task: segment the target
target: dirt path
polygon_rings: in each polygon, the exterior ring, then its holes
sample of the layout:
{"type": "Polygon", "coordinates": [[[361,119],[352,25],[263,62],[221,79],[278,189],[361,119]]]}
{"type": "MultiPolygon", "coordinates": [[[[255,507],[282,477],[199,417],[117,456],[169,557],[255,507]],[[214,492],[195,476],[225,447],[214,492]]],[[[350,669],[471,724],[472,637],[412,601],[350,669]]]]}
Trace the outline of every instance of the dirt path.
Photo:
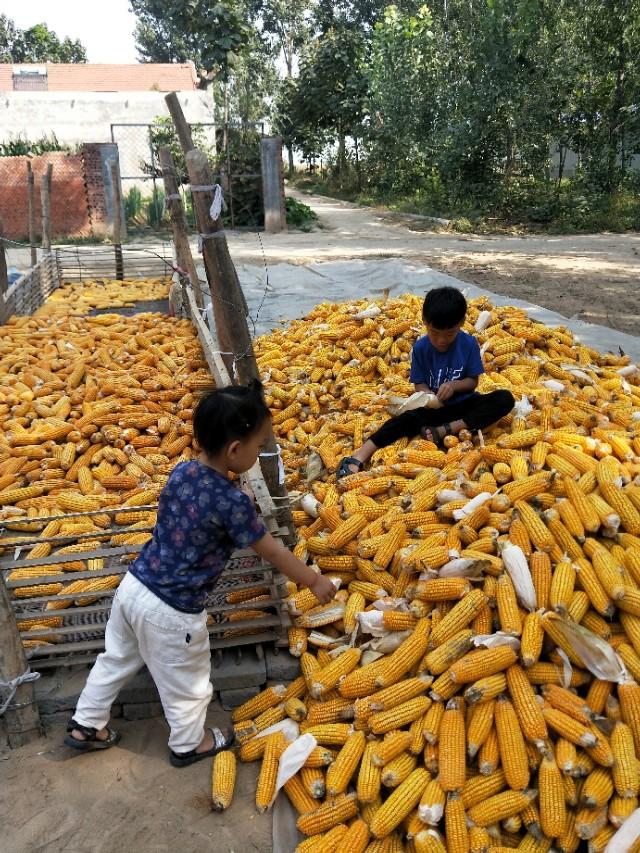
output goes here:
{"type": "Polygon", "coordinates": [[[262,247],[255,234],[230,233],[230,248],[235,262],[262,263],[263,252],[269,264],[289,262],[303,264],[326,260],[397,257],[419,262],[506,296],[525,299],[560,313],[640,336],[640,234],[489,236],[463,235],[424,230],[429,224],[423,220],[357,206],[333,199],[305,194],[289,189],[288,193],[312,207],[320,219],[321,228],[307,234],[298,232],[278,235],[262,235],[262,247]]]}

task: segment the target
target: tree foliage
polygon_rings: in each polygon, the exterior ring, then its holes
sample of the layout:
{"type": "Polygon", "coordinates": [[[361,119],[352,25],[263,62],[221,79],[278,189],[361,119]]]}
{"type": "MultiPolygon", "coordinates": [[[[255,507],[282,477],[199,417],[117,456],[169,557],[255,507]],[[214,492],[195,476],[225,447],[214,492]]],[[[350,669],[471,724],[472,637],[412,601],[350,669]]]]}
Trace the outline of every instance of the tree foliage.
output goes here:
{"type": "Polygon", "coordinates": [[[250,29],[240,6],[232,0],[150,0],[131,0],[131,7],[138,19],[135,35],[141,61],[160,62],[180,62],[193,61],[198,72],[201,88],[206,88],[214,77],[226,79],[234,67],[238,57],[250,34],[250,29]]]}
{"type": "Polygon", "coordinates": [[[17,64],[26,63],[85,63],[87,59],[86,50],[79,40],[73,40],[67,37],[61,39],[44,23],[37,24],[25,30],[19,29],[11,19],[4,15],[0,15],[0,62],[17,64]]]}

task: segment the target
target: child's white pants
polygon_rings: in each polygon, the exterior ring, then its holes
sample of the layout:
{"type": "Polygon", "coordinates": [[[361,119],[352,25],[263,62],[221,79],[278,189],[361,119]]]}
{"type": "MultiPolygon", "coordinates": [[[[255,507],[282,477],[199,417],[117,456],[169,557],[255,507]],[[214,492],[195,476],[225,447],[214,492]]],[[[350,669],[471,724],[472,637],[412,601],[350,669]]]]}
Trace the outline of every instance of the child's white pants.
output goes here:
{"type": "Polygon", "coordinates": [[[122,687],[145,663],[157,687],[166,718],[170,727],[169,748],[178,753],[191,751],[199,745],[204,735],[204,721],[213,690],[210,678],[211,665],[209,637],[206,625],[206,612],[191,614],[181,612],[166,604],[128,572],[116,592],[105,634],[105,651],[98,656],[79,699],[74,718],[77,723],[100,730],[108,723],[111,707],[122,687]]]}

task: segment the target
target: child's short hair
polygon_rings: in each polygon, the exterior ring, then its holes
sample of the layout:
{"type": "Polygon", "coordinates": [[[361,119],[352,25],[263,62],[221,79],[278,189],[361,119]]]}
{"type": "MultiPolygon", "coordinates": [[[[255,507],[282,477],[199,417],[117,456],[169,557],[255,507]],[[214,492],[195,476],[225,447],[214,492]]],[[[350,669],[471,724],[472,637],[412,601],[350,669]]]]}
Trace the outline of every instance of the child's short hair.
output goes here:
{"type": "Polygon", "coordinates": [[[457,288],[447,286],[430,290],[425,296],[422,313],[424,323],[440,330],[450,329],[463,322],[467,311],[467,303],[465,297],[457,288]]]}
{"type": "Polygon", "coordinates": [[[262,386],[259,380],[254,380],[247,386],[229,386],[212,390],[204,394],[197,403],[193,418],[194,435],[200,447],[209,454],[216,454],[232,441],[244,439],[260,428],[270,416],[270,412],[264,400],[262,386]]]}

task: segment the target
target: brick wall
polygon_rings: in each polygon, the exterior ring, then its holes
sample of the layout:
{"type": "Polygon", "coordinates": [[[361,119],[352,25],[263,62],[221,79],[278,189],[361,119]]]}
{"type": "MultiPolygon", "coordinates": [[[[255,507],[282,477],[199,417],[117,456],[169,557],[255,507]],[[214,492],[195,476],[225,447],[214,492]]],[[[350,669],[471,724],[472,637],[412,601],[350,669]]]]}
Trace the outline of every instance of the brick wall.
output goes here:
{"type": "MultiPolygon", "coordinates": [[[[53,165],[51,199],[52,232],[54,237],[76,236],[88,236],[91,232],[86,194],[82,155],[51,152],[30,158],[35,181],[36,232],[41,235],[41,216],[40,181],[49,164],[53,165]]],[[[28,238],[27,156],[0,158],[0,219],[3,225],[3,235],[11,239],[23,240],[28,238]]]]}
{"type": "Polygon", "coordinates": [[[67,154],[63,152],[52,152],[31,158],[25,156],[11,157],[0,157],[0,220],[3,236],[16,240],[28,240],[28,207],[27,162],[30,158],[34,175],[36,220],[36,232],[39,241],[41,233],[41,216],[40,183],[49,163],[53,165],[51,199],[52,230],[54,238],[80,237],[110,233],[113,213],[109,208],[111,189],[105,186],[106,157],[117,157],[117,146],[113,144],[83,144],[81,154],[67,154]]]}

